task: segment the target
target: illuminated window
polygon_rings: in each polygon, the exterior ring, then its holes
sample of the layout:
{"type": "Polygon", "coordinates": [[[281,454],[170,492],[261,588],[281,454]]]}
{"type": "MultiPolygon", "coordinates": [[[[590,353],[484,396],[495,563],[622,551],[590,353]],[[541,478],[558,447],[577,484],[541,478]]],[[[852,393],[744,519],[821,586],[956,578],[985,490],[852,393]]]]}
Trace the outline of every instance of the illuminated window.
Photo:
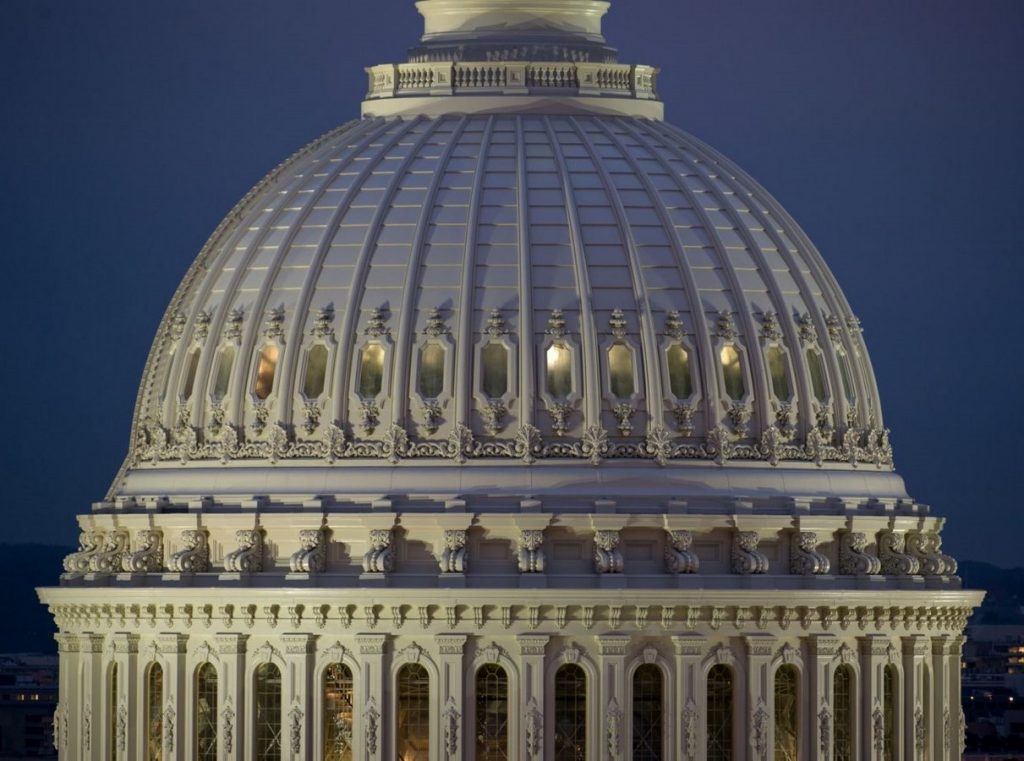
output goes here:
{"type": "Polygon", "coordinates": [[[403,761],[428,761],[430,741],[430,692],[429,675],[424,666],[414,663],[408,663],[401,667],[397,675],[396,726],[397,757],[403,761]]]}
{"type": "Polygon", "coordinates": [[[369,344],[363,350],[361,356],[358,391],[359,395],[364,398],[374,398],[379,395],[382,389],[385,352],[384,347],[379,344],[369,344]]]}
{"type": "Polygon", "coordinates": [[[212,394],[213,400],[219,402],[227,395],[235,356],[235,348],[232,346],[225,346],[221,351],[219,356],[212,394]]]}
{"type": "Polygon", "coordinates": [[[435,399],[441,395],[444,389],[445,357],[446,353],[442,344],[430,343],[423,347],[420,352],[419,382],[418,389],[421,396],[428,399],[435,399]]]}
{"type": "Polygon", "coordinates": [[[852,667],[848,665],[841,665],[835,671],[833,679],[833,685],[835,708],[835,728],[833,750],[833,761],[853,761],[854,725],[854,672],[852,667]]]}
{"type": "Polygon", "coordinates": [[[895,761],[896,737],[896,712],[898,681],[898,672],[895,665],[890,664],[885,667],[883,674],[883,722],[884,726],[883,741],[883,761],[895,761]]]}
{"type": "Polygon", "coordinates": [[[692,396],[693,388],[689,354],[683,346],[674,343],[667,350],[666,355],[671,393],[679,400],[686,400],[692,396]]]}
{"type": "Polygon", "coordinates": [[[629,348],[622,344],[613,344],[608,351],[608,359],[611,395],[619,399],[628,399],[635,393],[635,384],[633,362],[633,355],[629,348]]]}
{"type": "Polygon", "coordinates": [[[279,353],[278,347],[274,344],[266,344],[260,353],[254,386],[254,392],[257,398],[263,400],[267,399],[273,391],[274,382],[279,353]]]}
{"type": "Polygon", "coordinates": [[[776,398],[781,401],[789,401],[791,393],[785,353],[779,346],[770,346],[767,351],[767,358],[769,371],[773,392],[776,398]]]}
{"type": "Polygon", "coordinates": [[[351,669],[346,664],[334,663],[327,666],[324,672],[323,697],[323,761],[352,761],[353,745],[353,681],[351,669]]]}
{"type": "Polygon", "coordinates": [[[282,716],[281,697],[282,683],[280,671],[275,664],[269,663],[257,667],[254,676],[254,700],[255,708],[253,722],[254,739],[253,756],[258,761],[280,761],[282,753],[281,735],[282,727],[282,716]]]}
{"type": "Polygon", "coordinates": [[[663,761],[663,677],[661,669],[656,664],[643,664],[636,669],[633,678],[633,696],[632,757],[633,761],[663,761]]]}
{"type": "Polygon", "coordinates": [[[204,663],[197,668],[195,677],[194,718],[196,745],[194,759],[198,761],[218,761],[218,677],[216,669],[211,663],[204,663]]]}
{"type": "Polygon", "coordinates": [[[483,393],[489,398],[496,399],[506,395],[508,388],[508,350],[504,345],[492,342],[484,346],[482,352],[482,369],[483,373],[482,384],[483,393]]]}
{"type": "Polygon", "coordinates": [[[733,687],[732,673],[729,667],[719,664],[710,669],[707,679],[707,701],[706,718],[707,722],[706,739],[706,761],[731,761],[732,757],[733,687]]]}
{"type": "Polygon", "coordinates": [[[508,761],[508,733],[509,687],[507,674],[503,668],[496,664],[485,664],[476,673],[476,749],[475,758],[479,761],[508,761]]]}
{"type": "Polygon", "coordinates": [[[163,755],[163,719],[162,715],[163,693],[163,674],[161,665],[157,663],[152,663],[148,670],[146,678],[145,709],[145,761],[162,761],[163,755]]]}
{"type": "MultiPolygon", "coordinates": [[[[118,663],[113,663],[110,670],[108,702],[109,711],[108,712],[108,756],[111,761],[117,761],[117,746],[116,742],[118,703],[118,663]]],[[[20,701],[24,700],[24,695],[19,694],[16,698],[20,701]]]]}
{"type": "Polygon", "coordinates": [[[826,402],[828,397],[827,384],[823,362],[821,354],[816,349],[808,349],[806,353],[812,384],[812,388],[815,398],[822,403],[826,402]]]}
{"type": "Polygon", "coordinates": [[[795,665],[783,665],[776,671],[774,689],[775,731],[775,761],[797,761],[799,749],[799,672],[795,665]]]}
{"type": "Polygon", "coordinates": [[[327,371],[328,353],[327,347],[322,344],[316,344],[310,348],[307,355],[303,387],[303,394],[307,399],[312,400],[319,398],[324,391],[327,371]]]}
{"type": "Polygon", "coordinates": [[[841,380],[847,402],[851,405],[855,404],[856,400],[856,394],[853,387],[851,370],[848,356],[843,352],[838,352],[837,356],[839,364],[841,380]]]}
{"type": "Polygon", "coordinates": [[[191,399],[194,389],[194,385],[200,357],[200,349],[196,348],[191,353],[188,360],[188,364],[182,394],[183,397],[186,401],[191,399]]]}
{"type": "Polygon", "coordinates": [[[565,664],[559,668],[555,675],[554,696],[555,725],[554,730],[554,761],[587,761],[587,736],[586,729],[587,707],[587,692],[586,675],[582,668],[575,664],[565,664]]]}
{"type": "Polygon", "coordinates": [[[744,373],[740,353],[734,345],[727,344],[720,350],[720,357],[726,394],[732,401],[740,401],[746,395],[744,373]]]}
{"type": "Polygon", "coordinates": [[[546,351],[546,386],[548,394],[554,399],[559,400],[567,399],[572,391],[571,351],[566,347],[559,344],[552,344],[546,351]]]}

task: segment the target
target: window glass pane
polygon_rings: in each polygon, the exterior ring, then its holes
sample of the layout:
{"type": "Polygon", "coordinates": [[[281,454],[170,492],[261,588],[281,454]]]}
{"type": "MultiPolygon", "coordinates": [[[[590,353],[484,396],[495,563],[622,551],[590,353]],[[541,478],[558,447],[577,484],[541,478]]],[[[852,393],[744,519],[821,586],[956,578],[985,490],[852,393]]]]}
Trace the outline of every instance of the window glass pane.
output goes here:
{"type": "Polygon", "coordinates": [[[397,729],[397,757],[403,761],[429,761],[430,727],[429,702],[430,702],[429,675],[423,665],[410,663],[403,666],[398,672],[397,681],[396,721],[397,729]]]}
{"type": "Polygon", "coordinates": [[[732,761],[732,724],[733,702],[733,683],[731,670],[726,665],[716,665],[709,670],[707,681],[707,710],[706,714],[707,724],[707,761],[732,761]]]}
{"type": "Polygon", "coordinates": [[[667,359],[671,393],[678,399],[683,400],[689,399],[693,393],[693,388],[689,354],[683,346],[673,345],[667,349],[667,359]]]}
{"type": "Polygon", "coordinates": [[[263,664],[258,666],[255,673],[254,692],[255,713],[253,718],[254,724],[254,738],[253,757],[258,761],[280,761],[282,753],[281,742],[281,690],[282,686],[280,670],[273,664],[263,664]]]}
{"type": "Polygon", "coordinates": [[[419,380],[418,390],[421,396],[428,399],[434,399],[440,396],[444,390],[445,350],[442,345],[432,343],[422,347],[420,355],[419,380]]]}
{"type": "Polygon", "coordinates": [[[339,663],[329,664],[324,673],[323,702],[324,709],[323,728],[324,738],[323,761],[352,761],[353,725],[353,686],[352,673],[348,666],[339,663]]]}
{"type": "Polygon", "coordinates": [[[305,374],[303,385],[303,395],[310,400],[317,399],[324,392],[328,358],[328,348],[320,343],[311,347],[307,355],[305,374]]]}
{"type": "Polygon", "coordinates": [[[496,343],[490,343],[484,346],[482,353],[482,366],[483,373],[482,388],[484,395],[492,399],[501,397],[508,391],[508,351],[504,345],[496,343]]]}
{"type": "Polygon", "coordinates": [[[826,402],[828,397],[827,384],[824,367],[821,355],[819,352],[813,349],[808,349],[806,353],[812,384],[812,388],[815,398],[822,403],[826,402]]]}
{"type": "Polygon", "coordinates": [[[194,719],[195,723],[196,740],[195,761],[218,761],[217,729],[218,715],[217,675],[216,668],[209,662],[198,667],[196,674],[194,719]]]}
{"type": "Polygon", "coordinates": [[[212,397],[214,401],[221,401],[226,395],[228,391],[235,354],[235,348],[232,346],[226,346],[221,351],[219,356],[214,385],[212,392],[212,397]]]}
{"type": "Polygon", "coordinates": [[[571,351],[566,347],[555,343],[546,350],[546,369],[547,379],[546,383],[548,395],[557,400],[564,400],[572,393],[572,386],[571,351]]]}
{"type": "Polygon", "coordinates": [[[853,761],[853,735],[854,731],[853,690],[853,680],[854,676],[852,667],[848,665],[838,666],[834,674],[835,730],[833,752],[833,761],[853,761]]]}
{"type": "Polygon", "coordinates": [[[475,758],[479,761],[508,761],[508,679],[505,670],[496,664],[486,664],[477,671],[476,680],[476,749],[475,758]]]}
{"type": "Polygon", "coordinates": [[[775,729],[775,761],[798,761],[799,735],[799,672],[794,665],[783,665],[776,672],[774,689],[775,729]]]}
{"type": "Polygon", "coordinates": [[[735,401],[741,400],[745,394],[745,382],[740,352],[733,344],[727,344],[721,348],[720,356],[726,393],[729,398],[735,401]]]}
{"type": "Polygon", "coordinates": [[[779,401],[789,401],[791,394],[785,353],[778,346],[771,346],[767,351],[767,358],[773,393],[779,401]]]}
{"type": "Polygon", "coordinates": [[[188,360],[188,364],[186,372],[185,381],[182,392],[182,396],[186,401],[191,399],[193,393],[196,374],[200,357],[200,349],[196,348],[192,352],[188,360]]]}
{"type": "Polygon", "coordinates": [[[663,757],[663,680],[661,668],[653,664],[643,664],[634,672],[633,685],[633,708],[632,755],[633,761],[662,761],[663,757]]]}
{"type": "Polygon", "coordinates": [[[146,689],[146,716],[145,757],[146,761],[162,761],[163,755],[163,723],[162,719],[163,691],[163,678],[162,667],[157,662],[150,666],[147,674],[146,689]]]}
{"type": "Polygon", "coordinates": [[[554,710],[555,714],[554,743],[555,761],[587,761],[586,728],[587,700],[586,674],[580,666],[573,664],[565,664],[558,669],[555,678],[554,710]]]}
{"type": "Polygon", "coordinates": [[[856,403],[856,394],[853,387],[851,371],[848,356],[843,352],[838,352],[838,357],[841,379],[846,399],[851,406],[856,403]]]}
{"type": "Polygon", "coordinates": [[[383,346],[376,344],[370,344],[363,349],[361,359],[358,392],[362,398],[373,398],[380,394],[382,387],[385,352],[383,346]]]}
{"type": "Polygon", "coordinates": [[[628,398],[632,396],[635,390],[633,360],[632,352],[623,344],[613,344],[608,351],[608,357],[610,381],[610,389],[613,396],[620,399],[628,398]]]}
{"type": "Polygon", "coordinates": [[[273,390],[275,374],[278,361],[279,349],[275,344],[267,344],[261,351],[258,364],[254,388],[254,393],[259,400],[267,399],[273,390]]]}
{"type": "Polygon", "coordinates": [[[895,724],[898,681],[898,674],[896,666],[890,664],[885,667],[883,678],[883,704],[884,734],[883,761],[895,761],[895,751],[896,745],[895,724]]]}
{"type": "Polygon", "coordinates": [[[117,753],[118,751],[116,742],[118,703],[118,666],[115,662],[111,667],[110,672],[110,676],[108,702],[109,709],[108,742],[108,758],[112,761],[117,761],[117,753]]]}

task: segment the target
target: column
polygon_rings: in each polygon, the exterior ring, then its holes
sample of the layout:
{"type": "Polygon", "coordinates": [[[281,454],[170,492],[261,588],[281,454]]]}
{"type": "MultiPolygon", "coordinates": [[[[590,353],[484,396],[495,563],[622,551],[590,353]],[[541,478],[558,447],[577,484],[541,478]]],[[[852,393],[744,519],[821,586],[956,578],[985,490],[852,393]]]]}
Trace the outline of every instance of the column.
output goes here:
{"type": "Polygon", "coordinates": [[[834,732],[834,710],[832,690],[832,672],[831,663],[838,649],[839,643],[837,638],[832,635],[822,634],[807,637],[808,646],[807,683],[808,699],[805,706],[807,714],[804,726],[810,727],[813,731],[807,733],[805,751],[806,757],[828,761],[832,755],[832,739],[834,732]]]}
{"type": "Polygon", "coordinates": [[[440,681],[438,688],[440,707],[439,717],[441,724],[439,737],[442,750],[442,757],[450,761],[459,761],[468,755],[464,748],[466,736],[472,736],[464,730],[465,709],[464,700],[465,691],[463,658],[467,635],[452,633],[446,633],[435,636],[439,654],[440,681]]]}
{"type": "Polygon", "coordinates": [[[58,646],[59,659],[58,670],[59,701],[54,720],[54,739],[58,749],[58,761],[78,761],[78,743],[71,740],[79,735],[79,719],[81,708],[76,697],[81,687],[77,680],[79,660],[79,643],[77,635],[61,632],[54,636],[58,646]]]}
{"type": "Polygon", "coordinates": [[[79,748],[79,758],[83,761],[101,761],[103,757],[103,740],[102,723],[107,720],[105,705],[109,702],[107,696],[108,686],[103,665],[103,635],[86,632],[79,639],[80,657],[83,668],[80,701],[79,731],[77,735],[69,735],[69,745],[79,748]]]}
{"type": "Polygon", "coordinates": [[[214,638],[220,662],[218,670],[218,704],[219,754],[222,761],[242,761],[245,757],[246,738],[240,730],[244,725],[245,697],[245,664],[247,635],[236,633],[218,633],[214,638]]]}
{"type": "Polygon", "coordinates": [[[283,674],[282,717],[282,758],[292,761],[312,761],[311,739],[312,735],[312,697],[311,693],[315,638],[313,634],[290,633],[281,635],[287,672],[283,674]]]}
{"type": "MultiPolygon", "coordinates": [[[[765,634],[755,634],[744,636],[747,653],[747,671],[746,676],[747,692],[746,731],[742,734],[747,738],[750,758],[760,761],[768,759],[773,755],[774,741],[774,686],[770,673],[770,664],[775,648],[775,637],[765,634]]],[[[743,722],[743,714],[737,714],[736,719],[742,730],[743,722]]],[[[742,758],[742,750],[738,754],[742,758]]]]}
{"type": "Polygon", "coordinates": [[[884,749],[884,721],[883,710],[884,669],[888,661],[888,638],[883,635],[867,635],[859,639],[860,653],[861,684],[859,694],[861,699],[860,714],[861,718],[860,745],[863,750],[863,757],[868,761],[882,761],[884,749]]]}
{"type": "Polygon", "coordinates": [[[959,715],[954,716],[952,709],[959,706],[959,697],[956,702],[950,702],[950,683],[951,679],[948,654],[954,647],[951,636],[945,635],[931,638],[931,665],[932,679],[930,704],[932,708],[930,717],[926,717],[927,725],[932,728],[931,736],[928,738],[930,757],[939,761],[948,761],[952,758],[950,736],[950,728],[954,725],[959,726],[959,715]]]}
{"type": "Polygon", "coordinates": [[[947,726],[947,761],[960,761],[962,755],[964,723],[961,692],[961,671],[962,649],[965,640],[963,636],[955,636],[949,638],[945,657],[947,665],[948,680],[946,696],[946,703],[949,707],[949,722],[947,726]]]}
{"type": "Polygon", "coordinates": [[[922,692],[923,692],[923,666],[930,653],[930,644],[927,637],[920,635],[912,635],[903,638],[904,704],[903,708],[904,746],[904,758],[908,761],[923,761],[924,757],[923,737],[924,723],[922,692]],[[923,742],[918,742],[919,737],[923,742]]]}
{"type": "Polygon", "coordinates": [[[628,744],[628,739],[625,735],[625,713],[632,708],[624,703],[627,692],[625,688],[625,656],[631,637],[627,635],[605,634],[597,637],[599,672],[597,690],[591,690],[591,694],[597,694],[598,724],[599,728],[597,742],[601,761],[615,761],[628,755],[624,746],[628,744]]]}
{"type": "Polygon", "coordinates": [[[103,744],[108,747],[110,742],[115,743],[118,759],[131,759],[132,741],[142,731],[142,721],[137,711],[140,682],[138,667],[139,635],[123,632],[109,634],[111,649],[110,662],[104,664],[102,681],[104,697],[101,704],[105,712],[112,710],[114,716],[106,715],[102,726],[95,724],[94,729],[101,732],[94,737],[104,737],[103,744]],[[114,704],[110,706],[109,689],[109,671],[115,663],[117,667],[117,693],[114,704]]]}
{"type": "MultiPolygon", "coordinates": [[[[163,736],[164,761],[183,761],[191,756],[191,749],[184,747],[185,732],[181,730],[189,720],[186,698],[186,652],[188,635],[173,633],[164,633],[157,636],[156,640],[163,662],[164,670],[163,681],[163,736]]],[[[133,676],[132,683],[138,682],[133,676]]]]}
{"type": "Polygon", "coordinates": [[[544,758],[545,738],[544,716],[545,712],[544,667],[546,646],[550,639],[549,635],[539,634],[520,634],[516,637],[520,648],[520,691],[518,709],[522,717],[522,752],[521,761],[540,761],[544,758]]]}
{"type": "Polygon", "coordinates": [[[383,722],[386,703],[386,695],[390,693],[390,686],[385,690],[384,669],[384,656],[388,635],[363,633],[355,636],[359,650],[360,674],[354,674],[355,684],[354,712],[359,714],[359,720],[355,723],[362,726],[362,739],[354,738],[354,761],[378,761],[389,757],[390,749],[383,747],[383,722]]]}
{"type": "MultiPolygon", "coordinates": [[[[681,728],[678,734],[678,746],[674,757],[690,761],[703,761],[705,754],[705,745],[700,733],[701,719],[706,701],[703,676],[701,672],[701,661],[707,642],[703,636],[693,634],[672,636],[672,642],[675,654],[676,689],[676,705],[680,708],[681,728]]],[[[670,719],[675,722],[675,716],[670,719]]]]}

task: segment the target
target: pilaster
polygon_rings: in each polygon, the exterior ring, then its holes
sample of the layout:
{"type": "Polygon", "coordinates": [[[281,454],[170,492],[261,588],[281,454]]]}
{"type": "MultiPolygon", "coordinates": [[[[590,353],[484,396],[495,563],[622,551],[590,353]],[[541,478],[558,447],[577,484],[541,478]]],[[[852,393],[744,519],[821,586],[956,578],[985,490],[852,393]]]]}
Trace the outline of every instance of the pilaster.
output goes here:
{"type": "Polygon", "coordinates": [[[84,761],[100,761],[103,757],[103,721],[109,721],[107,713],[109,700],[107,674],[104,665],[103,647],[104,639],[103,634],[85,633],[79,639],[82,670],[81,711],[77,735],[69,735],[69,744],[73,747],[78,747],[78,758],[84,761]]]}
{"type": "Polygon", "coordinates": [[[888,662],[889,639],[883,635],[867,635],[859,639],[860,650],[861,684],[858,693],[861,704],[860,743],[865,761],[882,761],[884,752],[884,670],[888,662]]]}
{"type": "Polygon", "coordinates": [[[628,741],[624,734],[624,712],[628,707],[621,702],[626,694],[625,683],[625,660],[628,647],[631,639],[629,635],[607,634],[597,637],[599,679],[597,687],[598,703],[598,757],[602,761],[615,761],[626,757],[625,745],[628,741]]]}
{"type": "Polygon", "coordinates": [[[286,666],[282,688],[282,758],[291,761],[312,761],[312,752],[309,740],[312,736],[312,702],[311,697],[315,639],[314,635],[302,633],[289,633],[281,636],[286,666]]]}
{"type": "Polygon", "coordinates": [[[903,649],[904,693],[903,717],[905,757],[906,761],[924,761],[923,743],[917,740],[924,740],[923,673],[925,661],[929,657],[931,648],[928,638],[922,635],[913,635],[902,638],[903,649]]]}
{"type": "MultiPolygon", "coordinates": [[[[949,727],[954,723],[953,708],[959,704],[950,702],[950,685],[951,679],[949,659],[949,652],[954,649],[953,638],[948,636],[938,636],[931,639],[932,698],[929,702],[931,706],[931,714],[927,719],[927,725],[932,728],[931,736],[928,738],[930,757],[942,761],[948,761],[952,758],[949,727]]],[[[954,721],[959,724],[958,713],[954,721]]]]}
{"type": "Polygon", "coordinates": [[[804,703],[805,717],[804,726],[811,727],[812,731],[807,734],[806,757],[818,759],[822,761],[830,761],[832,757],[832,739],[834,731],[834,701],[832,691],[832,661],[839,648],[839,640],[832,635],[823,634],[808,637],[808,672],[807,676],[808,698],[804,703]]]}
{"type": "Polygon", "coordinates": [[[78,761],[79,744],[71,738],[78,738],[80,715],[76,697],[84,686],[78,683],[77,677],[79,670],[79,639],[77,635],[61,632],[54,636],[57,642],[59,656],[58,671],[58,680],[60,700],[54,719],[54,736],[58,751],[58,761],[78,761]]]}
{"type": "Polygon", "coordinates": [[[218,633],[214,638],[216,651],[220,659],[220,666],[218,676],[218,712],[217,721],[220,758],[224,761],[241,761],[245,758],[246,738],[240,730],[244,725],[245,703],[245,667],[247,635],[239,633],[218,633]]]}
{"type": "Polygon", "coordinates": [[[440,706],[439,716],[440,722],[439,737],[442,749],[442,757],[449,761],[460,761],[470,755],[465,749],[466,738],[468,734],[465,730],[463,697],[465,693],[464,676],[464,649],[468,638],[466,634],[446,633],[435,636],[439,657],[440,681],[438,693],[440,706]]]}
{"type": "Polygon", "coordinates": [[[671,636],[675,656],[676,686],[676,703],[680,711],[680,730],[678,734],[678,746],[675,750],[675,757],[689,761],[703,761],[705,757],[705,745],[701,731],[702,717],[706,703],[705,688],[705,681],[701,672],[701,660],[706,648],[707,642],[703,636],[692,634],[671,636]]]}
{"type": "Polygon", "coordinates": [[[541,761],[544,753],[545,733],[554,729],[544,727],[545,706],[544,667],[546,647],[551,638],[546,634],[522,634],[517,636],[520,652],[520,671],[521,685],[518,709],[523,722],[521,761],[541,761]]]}
{"type": "Polygon", "coordinates": [[[356,675],[354,687],[356,693],[354,703],[354,711],[360,715],[359,723],[362,728],[362,737],[354,739],[354,758],[360,761],[378,761],[388,757],[389,750],[383,746],[385,733],[381,730],[386,701],[384,671],[384,655],[388,638],[388,634],[362,633],[355,636],[359,652],[360,673],[356,675]]]}
{"type": "MultiPolygon", "coordinates": [[[[188,635],[173,633],[164,633],[156,636],[156,642],[163,664],[163,703],[162,707],[163,751],[163,761],[184,761],[191,756],[190,749],[185,748],[183,726],[188,720],[186,697],[186,655],[188,635]]],[[[140,680],[133,674],[132,683],[137,684],[140,680]]]]}
{"type": "Polygon", "coordinates": [[[752,761],[767,761],[773,755],[774,731],[773,712],[774,692],[770,664],[775,648],[775,637],[765,634],[745,635],[744,640],[746,646],[747,664],[746,682],[747,686],[747,709],[744,714],[736,715],[736,721],[742,724],[745,715],[746,735],[749,755],[752,761]]]}
{"type": "Polygon", "coordinates": [[[947,736],[947,761],[960,761],[964,742],[963,733],[964,729],[961,699],[961,670],[962,648],[965,641],[963,635],[948,638],[948,647],[945,654],[945,658],[947,665],[948,681],[945,695],[945,705],[949,705],[949,720],[945,728],[947,736]]]}

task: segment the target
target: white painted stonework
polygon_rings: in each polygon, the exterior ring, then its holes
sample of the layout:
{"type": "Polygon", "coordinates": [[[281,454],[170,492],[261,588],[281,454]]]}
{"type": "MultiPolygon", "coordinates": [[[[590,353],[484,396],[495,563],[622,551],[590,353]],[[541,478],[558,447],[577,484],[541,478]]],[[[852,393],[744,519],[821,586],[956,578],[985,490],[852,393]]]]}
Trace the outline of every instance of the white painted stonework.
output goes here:
{"type": "Polygon", "coordinates": [[[982,594],[962,590],[955,561],[940,550],[943,521],[910,497],[897,473],[860,324],[814,245],[762,186],[704,143],[663,122],[655,68],[620,63],[600,32],[608,3],[584,0],[421,0],[427,31],[407,63],[372,66],[363,118],[332,131],[284,162],[246,196],[213,234],[173,297],[145,366],[126,460],[105,499],[79,518],[82,546],[66,560],[60,586],[39,590],[60,629],[60,701],[54,731],[61,759],[250,759],[394,759],[405,749],[397,684],[406,664],[422,665],[429,681],[425,746],[401,761],[776,759],[780,666],[797,668],[795,746],[801,759],[951,761],[961,754],[959,658],[965,621],[982,594]],[[567,749],[556,676],[567,665],[581,668],[580,733],[567,749]],[[333,663],[351,670],[351,712],[332,713],[326,687],[333,663]],[[708,685],[714,666],[728,667],[728,742],[713,731],[722,714],[708,685]],[[506,721],[501,749],[477,750],[484,704],[506,721]],[[506,691],[498,702],[477,700],[478,678],[491,664],[503,668],[506,691]],[[654,699],[636,694],[638,668],[654,666],[662,683],[654,699]],[[280,670],[268,720],[260,680],[267,663],[280,670]],[[633,726],[644,698],[646,728],[633,726]]]}

